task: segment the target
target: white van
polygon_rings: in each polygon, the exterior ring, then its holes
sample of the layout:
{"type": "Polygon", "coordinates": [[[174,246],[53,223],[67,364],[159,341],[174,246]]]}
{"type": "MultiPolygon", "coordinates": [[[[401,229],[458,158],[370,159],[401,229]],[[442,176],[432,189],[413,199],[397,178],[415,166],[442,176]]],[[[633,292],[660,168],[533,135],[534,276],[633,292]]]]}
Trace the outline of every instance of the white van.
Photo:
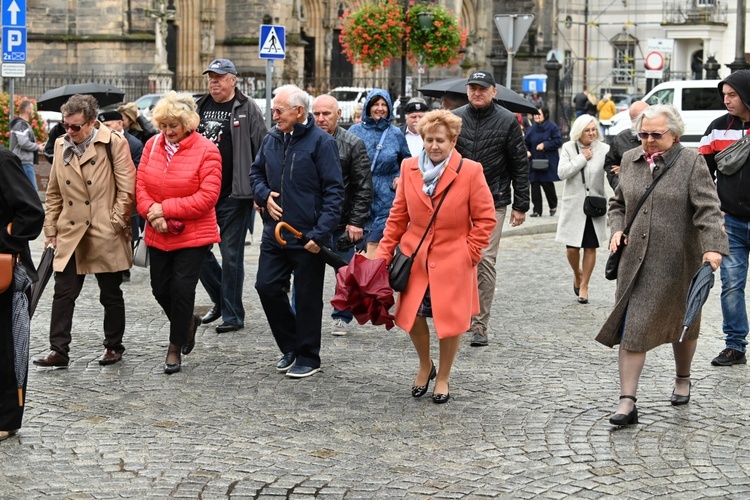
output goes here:
{"type": "MultiPolygon", "coordinates": [[[[671,81],[662,83],[656,86],[642,99],[651,105],[658,104],[671,104],[677,108],[685,124],[685,134],[680,138],[684,146],[697,149],[701,138],[709,124],[715,119],[728,112],[718,91],[719,80],[688,80],[686,81],[671,81]]],[[[612,118],[613,124],[607,135],[612,136],[622,130],[630,127],[629,115],[625,112],[612,118]]]]}

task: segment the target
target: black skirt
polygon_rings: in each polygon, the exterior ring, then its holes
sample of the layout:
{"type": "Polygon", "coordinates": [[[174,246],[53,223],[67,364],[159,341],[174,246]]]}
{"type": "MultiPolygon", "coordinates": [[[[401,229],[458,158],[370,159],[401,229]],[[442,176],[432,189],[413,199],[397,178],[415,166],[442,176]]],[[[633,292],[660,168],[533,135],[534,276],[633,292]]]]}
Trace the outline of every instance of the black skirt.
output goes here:
{"type": "Polygon", "coordinates": [[[581,248],[598,248],[599,244],[595,229],[593,223],[591,216],[587,216],[585,228],[581,244],[581,248]]]}

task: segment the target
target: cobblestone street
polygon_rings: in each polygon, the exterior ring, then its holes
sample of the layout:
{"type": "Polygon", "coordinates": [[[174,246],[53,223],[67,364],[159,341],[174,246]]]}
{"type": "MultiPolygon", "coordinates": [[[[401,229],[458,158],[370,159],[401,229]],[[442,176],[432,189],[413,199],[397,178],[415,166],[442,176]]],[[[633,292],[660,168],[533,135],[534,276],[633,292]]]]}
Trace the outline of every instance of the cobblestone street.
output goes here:
{"type": "MultiPolygon", "coordinates": [[[[639,391],[640,425],[616,430],[607,422],[617,403],[617,353],[593,341],[612,305],[615,284],[603,279],[606,251],[600,248],[588,305],[577,304],[563,245],[554,241],[554,219],[545,216],[508,232],[501,244],[489,347],[477,348],[462,342],[451,381],[451,401],[445,405],[434,405],[429,397],[411,398],[410,390],[417,367],[416,355],[405,332],[358,325],[348,337],[331,336],[329,314],[324,314],[322,371],[311,378],[293,381],[275,371],[278,353],[254,288],[259,242],[246,247],[245,330],[217,335],[212,324],[199,327],[195,351],[184,359],[182,372],[169,376],[162,373],[168,340],[168,322],[151,294],[147,270],[135,268],[125,290],[128,322],[123,362],[101,368],[102,315],[95,278],[89,276],[75,311],[70,369],[45,369],[31,366],[24,426],[17,435],[0,444],[0,498],[203,498],[546,498],[749,497],[750,486],[750,395],[746,366],[715,368],[709,362],[722,348],[719,278],[704,310],[703,331],[693,367],[693,398],[688,406],[672,407],[669,402],[674,372],[671,348],[665,345],[649,353],[639,391]]],[[[31,357],[47,353],[52,286],[50,282],[32,324],[31,357]]],[[[212,304],[199,284],[195,308],[203,314],[212,304]]],[[[326,301],[333,293],[333,274],[329,270],[326,301]]],[[[34,243],[35,261],[40,257],[41,239],[34,243]]]]}

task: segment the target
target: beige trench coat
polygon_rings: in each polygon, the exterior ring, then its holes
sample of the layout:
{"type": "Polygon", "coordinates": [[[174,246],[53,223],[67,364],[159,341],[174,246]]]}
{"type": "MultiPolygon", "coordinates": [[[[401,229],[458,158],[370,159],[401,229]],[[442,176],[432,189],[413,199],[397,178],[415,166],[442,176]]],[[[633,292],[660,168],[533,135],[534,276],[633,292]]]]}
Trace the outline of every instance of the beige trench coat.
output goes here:
{"type": "MultiPolygon", "coordinates": [[[[683,148],[677,160],[648,197],[631,227],[627,246],[623,251],[619,267],[614,309],[595,339],[601,343],[611,347],[622,342],[622,348],[636,352],[645,352],[659,345],[678,341],[682,331],[687,291],[692,277],[701,265],[703,253],[710,251],[728,255],[728,239],[722,228],[723,220],[715,187],[703,157],[693,150],[683,148]],[[623,320],[625,324],[624,335],[621,340],[623,320]]],[[[608,214],[612,233],[624,230],[638,202],[653,178],[641,147],[626,152],[622,159],[619,184],[610,202],[608,214]]],[[[661,175],[665,165],[680,146],[676,144],[662,157],[656,159],[655,176],[661,175]]],[[[688,331],[685,338],[693,340],[698,338],[700,327],[699,316],[688,331]]]]}
{"type": "Polygon", "coordinates": [[[46,213],[44,227],[45,237],[57,237],[57,247],[53,267],[56,272],[62,272],[75,251],[77,274],[87,274],[122,271],[131,268],[132,262],[130,215],[134,200],[136,171],[131,158],[127,140],[96,121],[97,134],[80,159],[75,154],[69,165],[65,165],[63,159],[63,137],[55,142],[55,154],[46,195],[46,213]],[[109,164],[105,144],[110,142],[114,166],[109,164]]]}

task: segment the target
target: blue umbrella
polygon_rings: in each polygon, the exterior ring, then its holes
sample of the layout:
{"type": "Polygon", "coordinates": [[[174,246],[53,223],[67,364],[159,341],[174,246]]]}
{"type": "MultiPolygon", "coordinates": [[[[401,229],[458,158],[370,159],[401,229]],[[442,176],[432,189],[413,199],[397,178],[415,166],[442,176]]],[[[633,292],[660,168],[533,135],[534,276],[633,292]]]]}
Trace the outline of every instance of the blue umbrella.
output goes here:
{"type": "Polygon", "coordinates": [[[688,291],[686,301],[686,310],[683,325],[683,330],[679,341],[682,342],[688,329],[692,324],[700,312],[707,299],[711,289],[714,284],[714,272],[709,262],[704,262],[692,279],[688,291]]]}

